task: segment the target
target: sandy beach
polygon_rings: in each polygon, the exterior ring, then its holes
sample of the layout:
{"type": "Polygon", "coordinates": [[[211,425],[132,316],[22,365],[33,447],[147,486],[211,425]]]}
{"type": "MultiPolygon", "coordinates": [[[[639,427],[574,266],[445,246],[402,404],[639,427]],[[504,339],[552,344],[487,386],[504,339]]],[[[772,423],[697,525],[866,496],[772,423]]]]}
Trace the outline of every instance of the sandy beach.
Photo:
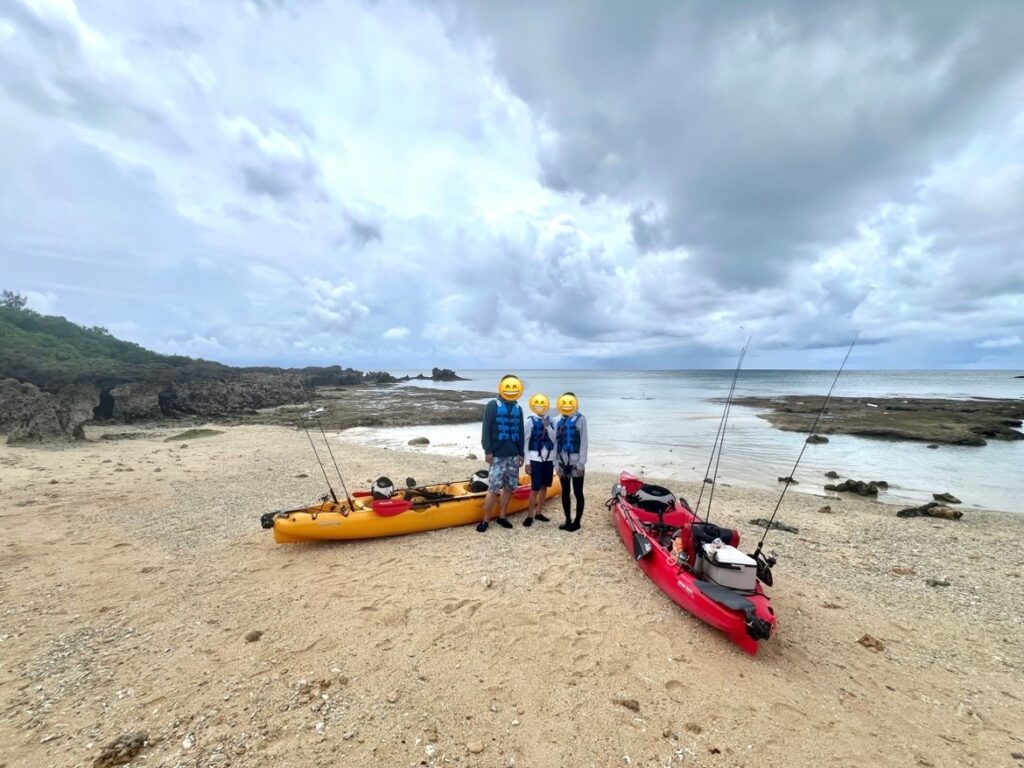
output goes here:
{"type": "MultiPolygon", "coordinates": [[[[259,513],[314,501],[325,489],[304,433],[278,426],[216,427],[224,433],[184,443],[164,441],[179,430],[169,426],[140,431],[138,439],[100,440],[104,428],[87,428],[89,442],[61,448],[0,448],[0,511],[7,534],[0,550],[0,767],[92,766],[105,746],[123,734],[143,732],[149,737],[131,766],[520,766],[532,768],[571,766],[995,766],[1024,765],[1024,601],[1024,516],[968,509],[961,521],[895,518],[896,507],[856,498],[837,501],[790,494],[778,517],[800,533],[773,532],[768,542],[780,557],[773,596],[779,633],[752,659],[670,602],[636,567],[618,539],[604,505],[613,475],[589,474],[583,531],[573,535],[557,530],[557,504],[548,507],[553,523],[478,534],[470,527],[392,539],[328,545],[276,545],[258,523],[259,513]],[[880,652],[857,644],[866,633],[882,642],[880,652]],[[930,587],[926,579],[949,580],[948,587],[930,587]]],[[[334,449],[352,490],[383,474],[426,482],[467,477],[480,463],[426,454],[343,445],[334,449]]],[[[752,488],[718,487],[716,521],[740,529],[748,546],[757,538],[749,519],[770,515],[777,493],[752,488]]],[[[694,501],[699,487],[692,477],[658,479],[694,501]]]]}

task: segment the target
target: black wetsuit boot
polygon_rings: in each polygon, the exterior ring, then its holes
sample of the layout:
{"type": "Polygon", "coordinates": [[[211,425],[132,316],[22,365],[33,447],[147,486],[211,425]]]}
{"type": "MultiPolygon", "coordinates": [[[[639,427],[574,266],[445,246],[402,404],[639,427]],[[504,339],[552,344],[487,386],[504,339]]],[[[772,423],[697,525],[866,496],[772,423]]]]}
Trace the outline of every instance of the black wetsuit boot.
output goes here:
{"type": "MultiPolygon", "coordinates": [[[[571,480],[572,488],[576,501],[576,515],[572,522],[568,524],[566,530],[573,531],[579,530],[581,526],[581,521],[584,509],[584,500],[583,489],[584,477],[573,477],[571,480]]],[[[566,511],[567,522],[568,520],[568,511],[566,511]]],[[[563,498],[567,498],[568,494],[566,493],[563,498]]]]}
{"type": "Polygon", "coordinates": [[[570,492],[570,488],[572,481],[569,476],[561,477],[562,482],[561,487],[561,494],[563,511],[565,518],[565,523],[559,525],[559,529],[564,530],[573,530],[572,525],[571,509],[570,492]]]}

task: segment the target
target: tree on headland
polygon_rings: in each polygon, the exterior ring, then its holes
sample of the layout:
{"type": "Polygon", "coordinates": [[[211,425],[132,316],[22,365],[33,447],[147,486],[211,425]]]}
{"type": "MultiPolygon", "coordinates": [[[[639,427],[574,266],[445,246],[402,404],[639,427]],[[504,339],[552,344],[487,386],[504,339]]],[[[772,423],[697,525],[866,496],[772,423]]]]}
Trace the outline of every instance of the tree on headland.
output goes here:
{"type": "Polygon", "coordinates": [[[8,309],[22,310],[26,307],[27,301],[26,297],[16,292],[4,289],[0,295],[0,307],[8,309]]]}

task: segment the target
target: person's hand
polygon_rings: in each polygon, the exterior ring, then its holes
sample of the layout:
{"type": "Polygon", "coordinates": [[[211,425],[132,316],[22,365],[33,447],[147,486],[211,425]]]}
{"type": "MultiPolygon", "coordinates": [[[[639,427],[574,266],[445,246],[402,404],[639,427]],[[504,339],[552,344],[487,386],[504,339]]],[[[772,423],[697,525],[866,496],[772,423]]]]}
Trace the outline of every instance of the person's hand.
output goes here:
{"type": "MultiPolygon", "coordinates": [[[[524,457],[522,456],[518,456],[517,459],[517,466],[522,467],[524,463],[524,457]]],[[[529,468],[527,471],[529,472],[529,468]]]]}
{"type": "Polygon", "coordinates": [[[493,454],[489,453],[485,453],[485,462],[489,465],[492,463],[493,459],[493,454]]]}
{"type": "Polygon", "coordinates": [[[579,464],[576,468],[578,473],[577,476],[579,477],[583,477],[585,473],[585,466],[579,464]]]}
{"type": "Polygon", "coordinates": [[[525,471],[527,475],[531,475],[532,474],[531,467],[530,465],[526,465],[525,470],[525,471]]]}

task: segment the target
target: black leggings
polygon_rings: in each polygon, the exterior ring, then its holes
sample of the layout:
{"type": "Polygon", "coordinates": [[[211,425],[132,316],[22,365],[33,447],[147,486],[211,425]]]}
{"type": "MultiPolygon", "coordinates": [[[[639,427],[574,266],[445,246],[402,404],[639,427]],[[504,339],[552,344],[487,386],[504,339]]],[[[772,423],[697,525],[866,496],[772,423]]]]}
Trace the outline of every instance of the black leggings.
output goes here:
{"type": "MultiPolygon", "coordinates": [[[[571,488],[575,496],[576,502],[576,519],[577,523],[581,519],[584,509],[584,497],[583,493],[584,477],[571,477],[571,488]]],[[[567,522],[572,522],[571,517],[570,485],[569,478],[564,476],[560,478],[561,480],[561,492],[563,511],[567,522]]]]}

